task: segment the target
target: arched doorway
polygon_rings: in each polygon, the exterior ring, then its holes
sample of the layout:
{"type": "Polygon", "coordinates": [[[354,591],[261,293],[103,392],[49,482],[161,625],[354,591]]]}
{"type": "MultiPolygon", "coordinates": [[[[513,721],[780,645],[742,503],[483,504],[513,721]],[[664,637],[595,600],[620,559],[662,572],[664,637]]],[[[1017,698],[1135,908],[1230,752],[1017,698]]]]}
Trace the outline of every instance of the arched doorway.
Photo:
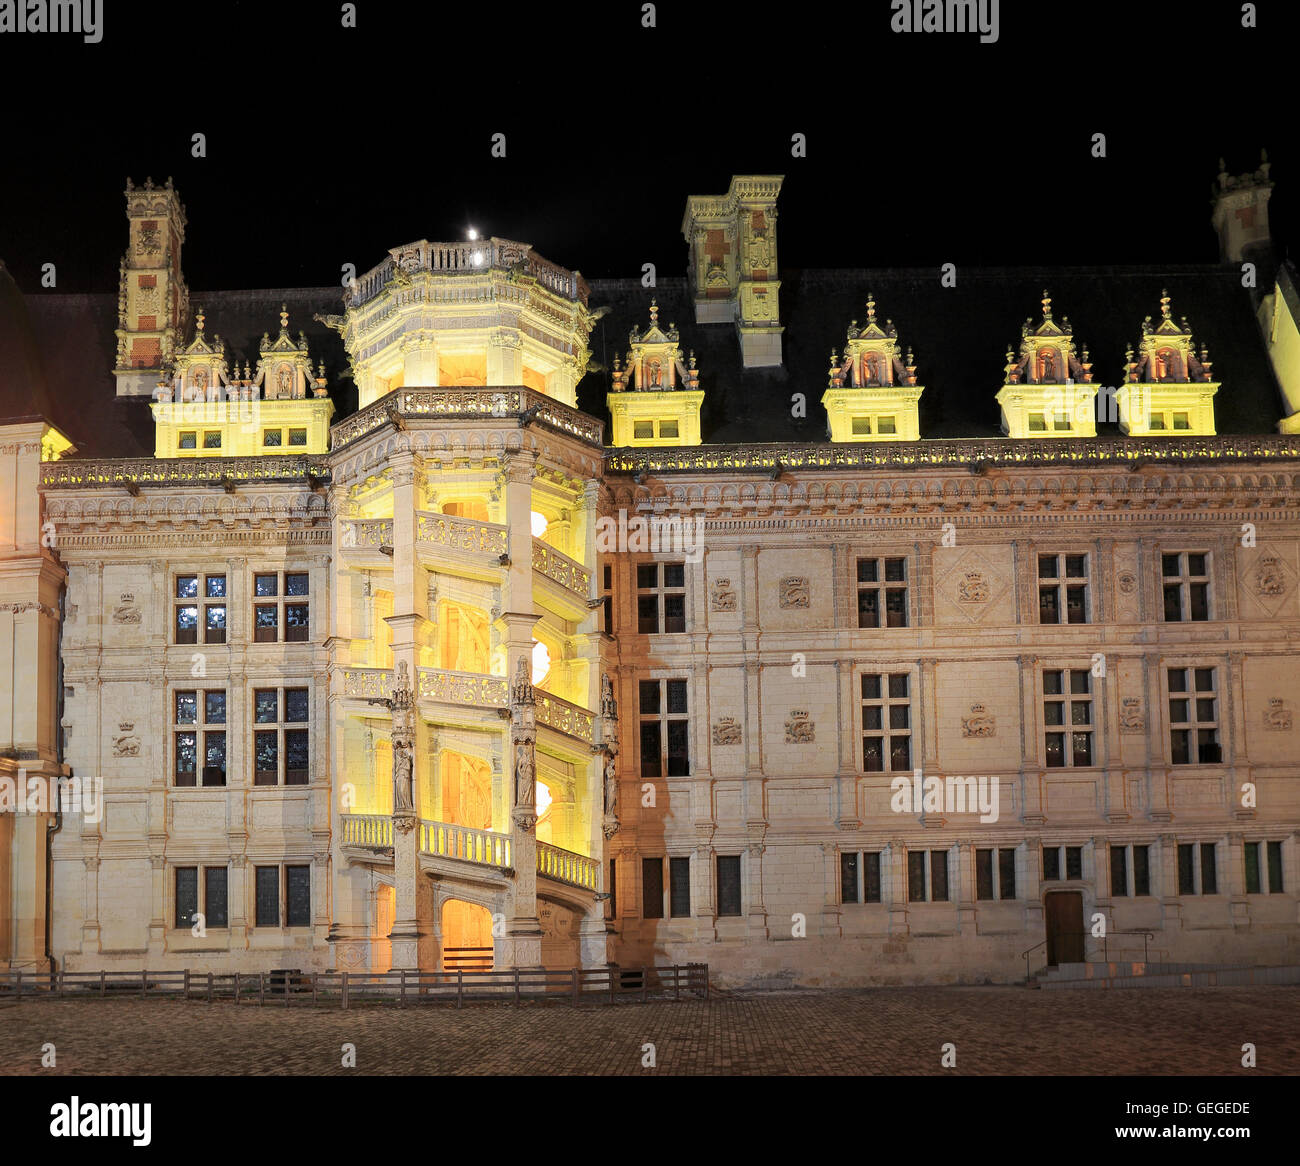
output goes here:
{"type": "Polygon", "coordinates": [[[493,971],[493,953],[492,918],[487,908],[460,900],[448,899],[443,906],[441,927],[442,933],[442,965],[444,971],[493,971]]]}

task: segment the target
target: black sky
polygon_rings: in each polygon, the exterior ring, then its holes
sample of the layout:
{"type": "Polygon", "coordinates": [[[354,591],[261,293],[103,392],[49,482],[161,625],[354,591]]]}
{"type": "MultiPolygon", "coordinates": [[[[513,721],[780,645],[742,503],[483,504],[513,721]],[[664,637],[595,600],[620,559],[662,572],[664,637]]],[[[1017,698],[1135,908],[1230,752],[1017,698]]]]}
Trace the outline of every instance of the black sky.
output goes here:
{"type": "Polygon", "coordinates": [[[1208,197],[1220,154],[1234,173],[1254,168],[1263,145],[1274,161],[1273,234],[1285,247],[1297,234],[1297,160],[1282,2],[1259,4],[1259,29],[1243,31],[1239,4],[1001,2],[997,44],[962,35],[892,34],[888,0],[854,4],[658,3],[656,29],[641,29],[641,4],[405,5],[360,0],[356,30],[341,28],[338,3],[105,3],[105,40],[93,46],[65,36],[0,36],[9,115],[0,120],[0,253],[23,289],[37,294],[41,263],[56,262],[60,291],[114,291],[125,238],[123,180],[173,177],[189,212],[184,266],[191,289],[334,285],[346,261],[365,271],[401,242],[463,238],[468,227],[530,242],[545,256],[592,277],[638,277],[644,262],[677,276],[685,266],[680,221],[687,193],[722,193],[732,172],[785,173],[780,222],[782,267],[1010,266],[1193,263],[1217,259],[1208,197]],[[507,158],[490,157],[490,136],[506,133],[507,158]],[[793,133],[807,135],[807,159],[790,157],[793,133]],[[207,135],[207,158],[191,157],[192,133],[207,135]],[[1091,134],[1106,134],[1107,157],[1091,157],[1091,134]]]}

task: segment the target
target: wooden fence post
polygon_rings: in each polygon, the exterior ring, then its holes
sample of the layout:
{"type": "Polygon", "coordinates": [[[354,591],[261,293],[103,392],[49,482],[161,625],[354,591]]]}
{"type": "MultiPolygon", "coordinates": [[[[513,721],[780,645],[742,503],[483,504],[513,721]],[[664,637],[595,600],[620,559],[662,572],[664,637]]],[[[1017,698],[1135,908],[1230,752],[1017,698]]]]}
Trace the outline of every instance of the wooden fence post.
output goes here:
{"type": "Polygon", "coordinates": [[[520,970],[517,966],[514,970],[515,1006],[518,1007],[520,1003],[520,970]]]}
{"type": "Polygon", "coordinates": [[[345,1011],[349,1007],[348,994],[348,972],[344,971],[342,974],[342,980],[341,993],[342,1007],[345,1011]]]}
{"type": "Polygon", "coordinates": [[[464,983],[463,969],[459,967],[457,969],[457,1009],[463,1008],[464,983]]]}
{"type": "Polygon", "coordinates": [[[101,969],[100,978],[100,994],[102,998],[106,995],[106,971],[101,969]]]}
{"type": "Polygon", "coordinates": [[[265,983],[265,972],[258,972],[258,1001],[259,1005],[264,1005],[265,983]]]}

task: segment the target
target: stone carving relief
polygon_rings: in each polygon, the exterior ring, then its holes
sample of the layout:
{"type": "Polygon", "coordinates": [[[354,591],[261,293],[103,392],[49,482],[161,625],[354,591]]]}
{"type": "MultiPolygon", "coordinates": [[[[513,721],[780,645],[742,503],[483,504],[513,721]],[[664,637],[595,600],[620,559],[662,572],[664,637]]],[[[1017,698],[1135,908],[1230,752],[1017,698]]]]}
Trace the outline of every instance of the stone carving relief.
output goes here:
{"type": "Polygon", "coordinates": [[[733,746],[742,744],[742,734],[741,725],[735,717],[722,717],[712,725],[712,740],[714,745],[721,746],[733,746]]]}
{"type": "Polygon", "coordinates": [[[966,603],[987,603],[991,594],[989,581],[983,571],[976,569],[967,569],[959,573],[957,588],[957,597],[959,601],[966,603]]]}
{"type": "Polygon", "coordinates": [[[136,757],[140,756],[141,742],[139,736],[134,733],[134,722],[124,722],[119,724],[119,732],[113,735],[112,742],[112,755],[117,758],[130,757],[136,757]]]}
{"type": "Polygon", "coordinates": [[[1137,589],[1137,577],[1133,572],[1125,570],[1120,572],[1117,577],[1117,584],[1119,592],[1125,595],[1131,595],[1135,593],[1137,589]]]}
{"type": "Polygon", "coordinates": [[[806,577],[787,577],[780,580],[779,591],[779,605],[781,609],[808,608],[810,604],[809,582],[806,577]]]}
{"type": "Polygon", "coordinates": [[[1135,697],[1121,697],[1119,723],[1121,733],[1138,734],[1145,732],[1145,719],[1140,699],[1135,697]]]}
{"type": "Polygon", "coordinates": [[[978,703],[970,706],[970,714],[961,718],[962,736],[969,738],[987,738],[996,736],[996,718],[988,712],[985,705],[978,703]]]}
{"type": "Polygon", "coordinates": [[[1283,595],[1286,590],[1286,578],[1281,561],[1276,556],[1264,556],[1255,572],[1254,579],[1255,590],[1261,596],[1271,597],[1283,595]]]}
{"type": "Polygon", "coordinates": [[[714,612],[733,612],[737,610],[737,593],[729,578],[717,578],[710,586],[710,609],[714,612]]]}
{"type": "Polygon", "coordinates": [[[791,710],[790,719],[785,722],[785,743],[805,744],[815,742],[815,723],[810,720],[810,713],[806,710],[791,710]]]}
{"type": "Polygon", "coordinates": [[[136,604],[134,593],[121,593],[118,604],[114,606],[111,616],[113,623],[126,625],[139,625],[142,621],[142,613],[140,607],[136,604]]]}
{"type": "Polygon", "coordinates": [[[1293,722],[1292,711],[1289,707],[1285,706],[1281,698],[1272,698],[1269,702],[1269,707],[1264,713],[1264,727],[1269,730],[1280,731],[1288,731],[1292,729],[1293,722]]]}

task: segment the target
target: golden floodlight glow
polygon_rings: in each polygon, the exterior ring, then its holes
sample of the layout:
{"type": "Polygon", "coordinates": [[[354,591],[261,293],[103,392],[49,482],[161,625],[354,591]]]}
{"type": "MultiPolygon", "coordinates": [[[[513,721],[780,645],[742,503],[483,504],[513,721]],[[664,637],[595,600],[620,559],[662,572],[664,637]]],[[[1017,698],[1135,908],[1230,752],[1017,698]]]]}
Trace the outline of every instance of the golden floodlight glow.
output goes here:
{"type": "Polygon", "coordinates": [[[540,513],[532,510],[531,515],[531,533],[534,538],[541,538],[545,533],[548,527],[548,520],[540,513]]]}
{"type": "Polygon", "coordinates": [[[468,232],[468,241],[476,241],[479,237],[476,229],[471,227],[468,232]]]}
{"type": "Polygon", "coordinates": [[[553,800],[551,792],[543,782],[538,781],[535,786],[536,802],[536,810],[539,818],[545,814],[553,800]]]}
{"type": "Polygon", "coordinates": [[[534,686],[539,686],[549,673],[551,662],[549,651],[545,644],[534,640],[532,652],[531,677],[534,686]]]}

